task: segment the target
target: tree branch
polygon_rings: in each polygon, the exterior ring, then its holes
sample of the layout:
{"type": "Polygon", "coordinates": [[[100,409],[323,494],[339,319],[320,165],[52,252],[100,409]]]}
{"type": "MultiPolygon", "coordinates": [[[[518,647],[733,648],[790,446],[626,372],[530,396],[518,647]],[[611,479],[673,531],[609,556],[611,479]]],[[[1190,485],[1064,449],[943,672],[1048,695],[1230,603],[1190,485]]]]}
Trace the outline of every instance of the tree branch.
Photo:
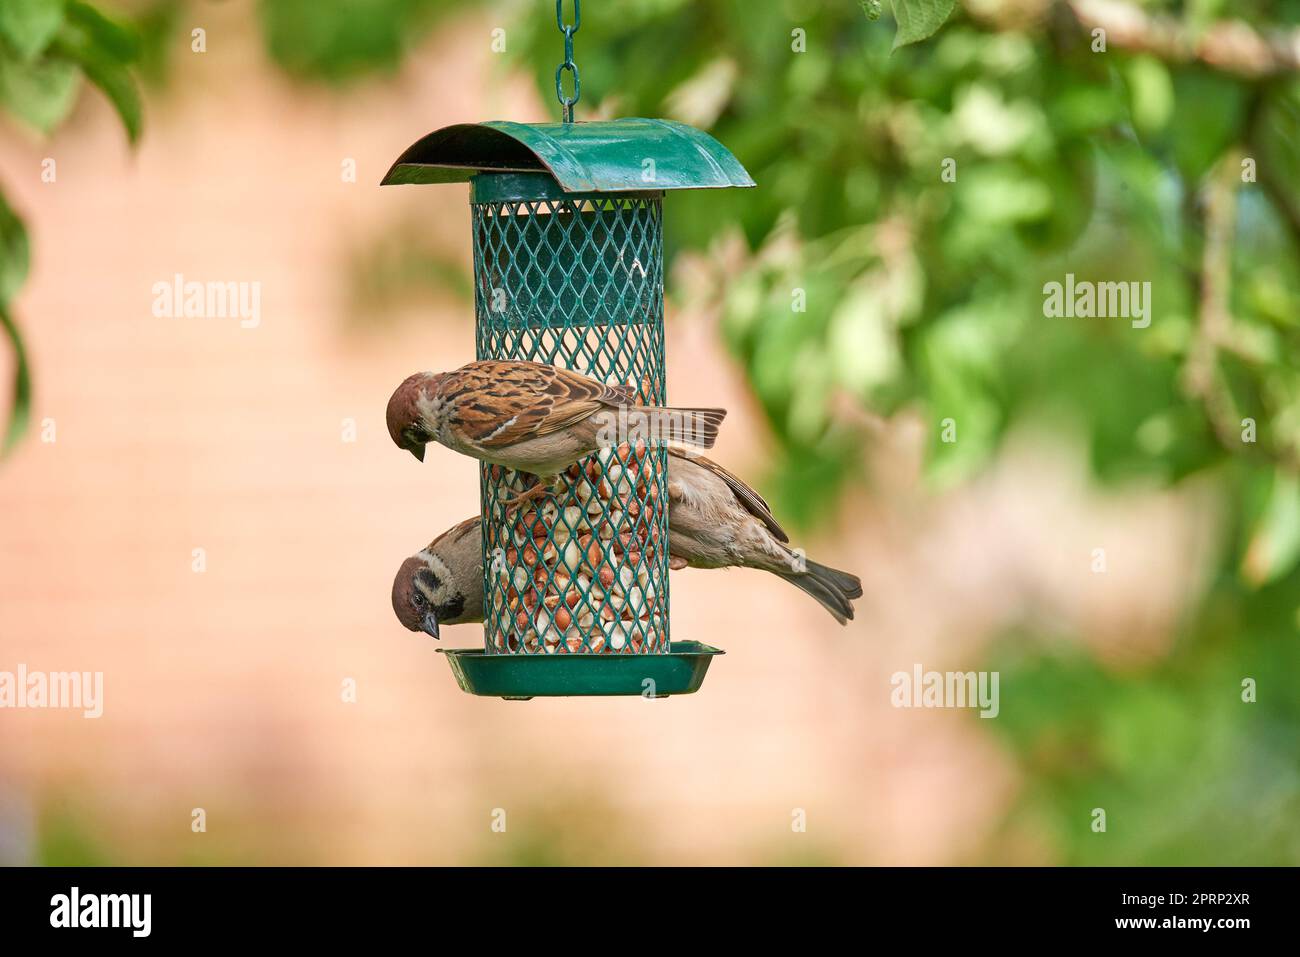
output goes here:
{"type": "Polygon", "coordinates": [[[1222,71],[1249,78],[1258,78],[1300,70],[1300,31],[1276,31],[1266,36],[1240,19],[1215,22],[1198,37],[1181,21],[1170,16],[1149,14],[1137,6],[1124,0],[1067,0],[1067,5],[1081,24],[1088,30],[1100,28],[1105,31],[1107,43],[1129,51],[1150,53],[1168,62],[1183,63],[1198,61],[1222,71]]]}
{"type": "MultiPolygon", "coordinates": [[[[1300,71],[1300,29],[1263,31],[1241,20],[1220,20],[1201,32],[1194,32],[1181,19],[1163,14],[1151,14],[1127,0],[1042,0],[1039,15],[1052,10],[1065,10],[1084,31],[1104,30],[1107,49],[1114,48],[1136,53],[1147,53],[1173,65],[1197,62],[1218,70],[1252,80],[1300,71]]],[[[1019,30],[1025,27],[1025,3],[1011,0],[966,0],[966,9],[972,17],[996,29],[1019,30]]]]}
{"type": "MultiPolygon", "coordinates": [[[[1236,225],[1236,191],[1239,185],[1240,152],[1230,149],[1206,179],[1204,202],[1204,241],[1198,280],[1199,306],[1197,324],[1183,370],[1183,383],[1188,394],[1201,402],[1218,442],[1229,452],[1236,454],[1251,450],[1241,439],[1242,418],[1220,363],[1220,351],[1235,352],[1234,320],[1231,310],[1232,251],[1236,225]]],[[[1292,469],[1299,467],[1294,448],[1272,445],[1256,448],[1268,458],[1292,469]]]]}

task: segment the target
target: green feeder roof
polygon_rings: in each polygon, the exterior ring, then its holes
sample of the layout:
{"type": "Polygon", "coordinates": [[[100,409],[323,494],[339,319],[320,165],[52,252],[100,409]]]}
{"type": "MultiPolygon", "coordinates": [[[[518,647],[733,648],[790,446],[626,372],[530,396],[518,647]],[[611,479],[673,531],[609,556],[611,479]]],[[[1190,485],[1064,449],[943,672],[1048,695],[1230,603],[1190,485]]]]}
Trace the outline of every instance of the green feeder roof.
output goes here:
{"type": "Polygon", "coordinates": [[[660,190],[750,187],[757,185],[737,159],[710,134],[680,123],[661,119],[627,118],[609,121],[531,124],[502,121],[448,126],[425,136],[408,148],[391,167],[380,185],[463,182],[482,172],[545,172],[552,175],[566,193],[609,193],[660,190]],[[654,180],[647,183],[644,174],[646,159],[654,160],[654,180]]]}

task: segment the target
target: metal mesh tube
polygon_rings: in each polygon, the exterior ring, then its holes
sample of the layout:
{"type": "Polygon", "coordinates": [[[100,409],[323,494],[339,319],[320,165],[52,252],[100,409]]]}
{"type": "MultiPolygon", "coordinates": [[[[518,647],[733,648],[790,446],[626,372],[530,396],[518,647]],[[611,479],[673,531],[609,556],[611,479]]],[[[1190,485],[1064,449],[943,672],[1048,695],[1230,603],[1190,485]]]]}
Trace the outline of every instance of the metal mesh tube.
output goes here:
{"type": "MultiPolygon", "coordinates": [[[[565,194],[544,174],[486,174],[476,177],[472,194],[477,358],[549,362],[609,383],[632,386],[643,404],[665,404],[662,251],[662,193],[565,194]]],[[[619,441],[571,467],[549,495],[508,516],[504,502],[530,485],[532,477],[498,466],[482,465],[481,480],[485,589],[485,647],[488,653],[531,654],[607,653],[616,655],[669,652],[666,452],[643,442],[619,441]]]]}

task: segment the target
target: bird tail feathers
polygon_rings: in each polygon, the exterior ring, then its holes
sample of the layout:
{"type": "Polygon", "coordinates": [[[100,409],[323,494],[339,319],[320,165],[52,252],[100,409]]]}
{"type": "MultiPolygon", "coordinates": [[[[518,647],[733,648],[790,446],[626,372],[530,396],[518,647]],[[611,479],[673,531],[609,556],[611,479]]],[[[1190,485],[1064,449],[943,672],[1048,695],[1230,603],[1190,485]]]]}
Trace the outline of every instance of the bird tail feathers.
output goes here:
{"type": "Polygon", "coordinates": [[[842,626],[854,618],[854,610],[851,599],[861,598],[863,592],[860,579],[850,573],[811,561],[806,561],[804,571],[776,572],[779,576],[799,588],[819,602],[842,626]]]}
{"type": "Polygon", "coordinates": [[[863,594],[862,581],[857,575],[816,562],[807,559],[805,563],[807,573],[816,577],[842,593],[849,599],[861,598],[863,594]]]}
{"type": "Polygon", "coordinates": [[[637,410],[648,416],[651,433],[670,445],[691,446],[703,449],[711,449],[716,441],[719,428],[727,413],[725,409],[714,408],[664,407],[642,407],[637,410]]]}

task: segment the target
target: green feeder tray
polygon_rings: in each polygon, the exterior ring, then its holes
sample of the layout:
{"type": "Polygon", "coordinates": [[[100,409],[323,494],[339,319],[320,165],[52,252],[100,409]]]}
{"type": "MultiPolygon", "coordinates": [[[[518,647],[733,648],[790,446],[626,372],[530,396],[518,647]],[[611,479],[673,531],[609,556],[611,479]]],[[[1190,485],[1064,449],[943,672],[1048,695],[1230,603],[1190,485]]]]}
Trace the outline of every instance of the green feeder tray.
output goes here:
{"type": "Polygon", "coordinates": [[[487,654],[483,649],[438,649],[447,657],[459,686],[470,694],[514,700],[527,700],[533,697],[596,696],[641,696],[658,698],[695,693],[702,684],[712,658],[726,652],[699,642],[671,642],[669,653],[648,655],[570,654],[532,655],[487,654]]]}

